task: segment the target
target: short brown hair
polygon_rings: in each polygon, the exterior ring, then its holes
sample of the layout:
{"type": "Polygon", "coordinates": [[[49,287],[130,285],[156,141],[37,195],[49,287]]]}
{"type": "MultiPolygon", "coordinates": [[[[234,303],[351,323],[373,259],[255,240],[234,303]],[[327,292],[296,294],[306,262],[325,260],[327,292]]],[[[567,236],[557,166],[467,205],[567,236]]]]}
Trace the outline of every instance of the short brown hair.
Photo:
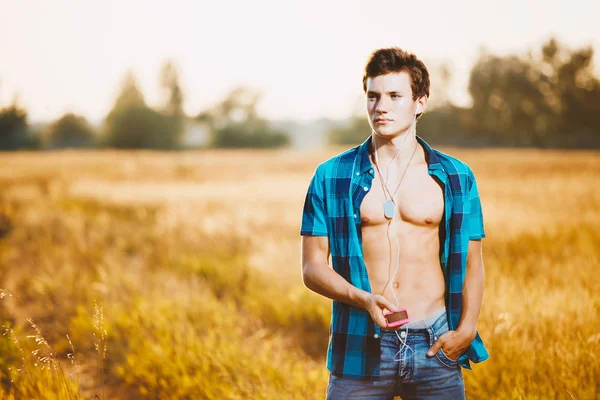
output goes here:
{"type": "MultiPolygon", "coordinates": [[[[390,73],[407,72],[411,79],[411,87],[414,101],[423,96],[429,97],[429,91],[430,81],[428,71],[424,63],[413,54],[396,47],[379,49],[373,52],[366,63],[365,70],[363,77],[363,90],[366,94],[366,86],[367,78],[372,78],[390,73]]],[[[421,113],[416,116],[418,118],[423,114],[421,113]]]]}

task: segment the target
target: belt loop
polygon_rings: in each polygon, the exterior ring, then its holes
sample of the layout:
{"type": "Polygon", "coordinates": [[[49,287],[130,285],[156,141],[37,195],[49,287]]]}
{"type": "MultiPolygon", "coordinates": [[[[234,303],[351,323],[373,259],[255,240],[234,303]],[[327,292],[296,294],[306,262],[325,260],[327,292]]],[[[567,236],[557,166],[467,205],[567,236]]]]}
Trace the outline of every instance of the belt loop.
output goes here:
{"type": "Polygon", "coordinates": [[[430,348],[433,344],[433,338],[435,334],[433,330],[433,326],[430,326],[428,327],[427,328],[428,341],[430,348]]]}

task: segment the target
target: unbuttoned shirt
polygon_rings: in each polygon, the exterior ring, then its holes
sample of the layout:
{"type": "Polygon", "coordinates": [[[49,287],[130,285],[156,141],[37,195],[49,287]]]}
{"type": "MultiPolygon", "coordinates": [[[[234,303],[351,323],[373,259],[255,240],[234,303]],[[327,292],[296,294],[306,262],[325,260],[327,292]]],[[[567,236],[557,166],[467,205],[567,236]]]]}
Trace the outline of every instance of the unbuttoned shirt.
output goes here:
{"type": "MultiPolygon", "coordinates": [[[[360,206],[371,187],[374,176],[374,168],[369,157],[369,147],[372,135],[362,143],[318,165],[310,182],[303,209],[300,235],[327,236],[333,269],[351,284],[367,292],[372,293],[363,254],[360,206]]],[[[443,187],[444,201],[444,217],[440,225],[440,263],[445,279],[445,300],[449,328],[454,331],[458,326],[463,305],[462,293],[465,276],[469,241],[485,238],[482,211],[476,181],[471,168],[463,162],[430,147],[421,137],[417,136],[417,141],[423,146],[428,166],[428,173],[443,187]]],[[[375,324],[367,310],[334,300],[332,304],[332,312],[327,359],[327,369],[336,376],[357,380],[376,381],[380,379],[380,350],[381,328],[375,324]]],[[[463,368],[472,369],[469,360],[478,363],[490,357],[477,331],[476,336],[464,354],[457,360],[463,368]]]]}

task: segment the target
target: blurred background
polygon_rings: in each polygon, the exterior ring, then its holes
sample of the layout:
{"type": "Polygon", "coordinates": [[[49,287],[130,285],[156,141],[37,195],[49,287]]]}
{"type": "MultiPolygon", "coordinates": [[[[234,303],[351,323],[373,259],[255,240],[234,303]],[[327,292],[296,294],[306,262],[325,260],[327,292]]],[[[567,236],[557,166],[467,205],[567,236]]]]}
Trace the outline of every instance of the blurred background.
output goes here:
{"type": "Polygon", "coordinates": [[[304,288],[300,275],[299,229],[303,202],[311,175],[319,163],[365,140],[370,133],[361,81],[366,60],[377,47],[398,46],[414,53],[427,64],[431,78],[429,107],[417,125],[418,134],[436,147],[469,163],[479,180],[487,237],[484,242],[486,287],[478,330],[492,357],[464,374],[468,399],[591,399],[600,397],[600,285],[593,275],[600,262],[600,150],[600,32],[597,25],[600,3],[592,1],[507,1],[496,3],[471,1],[414,3],[350,1],[331,2],[73,1],[0,1],[0,323],[0,398],[203,399],[324,399],[328,373],[325,368],[331,301],[304,288]]]}
{"type": "Polygon", "coordinates": [[[318,148],[330,143],[360,143],[369,132],[364,112],[361,78],[367,56],[378,47],[396,45],[415,53],[430,67],[432,87],[429,111],[420,122],[420,132],[435,144],[484,146],[598,147],[600,90],[599,67],[593,57],[600,44],[600,36],[594,22],[599,10],[597,2],[504,2],[498,6],[465,1],[451,4],[439,2],[426,7],[385,2],[376,6],[367,2],[325,3],[222,2],[208,5],[201,2],[122,2],[24,1],[16,3],[2,2],[0,83],[0,149],[98,147],[177,149],[195,147],[267,147],[318,148]]]}

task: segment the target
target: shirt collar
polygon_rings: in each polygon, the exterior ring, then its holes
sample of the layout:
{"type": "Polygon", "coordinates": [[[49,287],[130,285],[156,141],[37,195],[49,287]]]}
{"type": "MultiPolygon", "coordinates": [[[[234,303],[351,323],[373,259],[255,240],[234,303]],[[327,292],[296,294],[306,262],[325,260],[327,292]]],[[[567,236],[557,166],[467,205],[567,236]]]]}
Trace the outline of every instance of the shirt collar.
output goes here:
{"type": "MultiPolygon", "coordinates": [[[[372,139],[372,135],[368,135],[370,136],[358,147],[357,156],[359,160],[359,170],[361,175],[372,170],[373,166],[370,160],[369,153],[369,149],[372,139]]],[[[429,171],[440,169],[438,170],[444,170],[438,156],[424,139],[417,135],[416,137],[417,141],[421,144],[424,149],[429,171]]]]}

